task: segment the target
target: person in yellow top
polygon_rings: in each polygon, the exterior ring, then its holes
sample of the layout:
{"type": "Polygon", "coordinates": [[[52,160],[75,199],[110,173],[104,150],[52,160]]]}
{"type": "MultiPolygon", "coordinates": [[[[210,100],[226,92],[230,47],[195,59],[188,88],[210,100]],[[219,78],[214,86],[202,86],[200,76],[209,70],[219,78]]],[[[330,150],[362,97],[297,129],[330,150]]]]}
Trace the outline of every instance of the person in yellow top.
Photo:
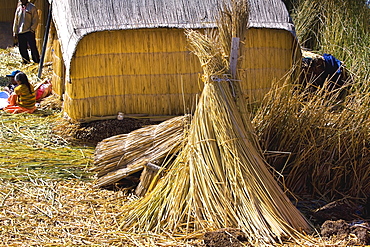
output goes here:
{"type": "Polygon", "coordinates": [[[15,76],[14,80],[17,82],[18,86],[14,89],[14,92],[10,95],[9,100],[9,105],[2,109],[5,111],[11,113],[20,113],[24,112],[29,113],[33,113],[36,109],[35,102],[36,104],[36,99],[34,87],[30,84],[26,74],[22,72],[20,72],[15,76]]]}
{"type": "Polygon", "coordinates": [[[40,62],[40,58],[38,50],[36,44],[35,33],[38,23],[38,18],[39,20],[37,9],[35,5],[31,3],[27,0],[21,0],[16,10],[13,25],[13,34],[15,41],[18,45],[19,51],[22,57],[23,63],[26,64],[30,62],[28,51],[28,47],[30,48],[33,62],[38,63],[40,62]]]}

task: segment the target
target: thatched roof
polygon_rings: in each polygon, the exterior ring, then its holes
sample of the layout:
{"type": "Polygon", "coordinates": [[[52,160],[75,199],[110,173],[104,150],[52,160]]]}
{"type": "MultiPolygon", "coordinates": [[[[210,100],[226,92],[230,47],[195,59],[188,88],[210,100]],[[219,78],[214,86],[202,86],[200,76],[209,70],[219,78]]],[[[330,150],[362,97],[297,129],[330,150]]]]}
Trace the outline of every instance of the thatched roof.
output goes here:
{"type": "MultiPolygon", "coordinates": [[[[58,34],[59,41],[60,41],[68,79],[69,77],[70,62],[78,43],[82,37],[90,33],[99,31],[114,30],[148,28],[210,28],[215,27],[215,20],[217,16],[219,7],[222,1],[218,0],[73,0],[53,1],[49,0],[52,4],[53,14],[53,18],[58,34]]],[[[281,0],[249,0],[251,9],[250,20],[250,26],[258,28],[270,28],[288,30],[294,34],[294,26],[284,4],[281,0]]]]}

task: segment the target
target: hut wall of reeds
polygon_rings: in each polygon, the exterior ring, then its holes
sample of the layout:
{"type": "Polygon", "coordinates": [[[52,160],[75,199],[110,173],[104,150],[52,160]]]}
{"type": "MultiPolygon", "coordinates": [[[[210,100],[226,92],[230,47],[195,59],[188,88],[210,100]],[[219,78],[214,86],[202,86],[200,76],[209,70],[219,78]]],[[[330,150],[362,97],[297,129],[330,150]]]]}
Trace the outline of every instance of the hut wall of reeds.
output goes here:
{"type": "Polygon", "coordinates": [[[294,36],[287,34],[287,32],[283,30],[273,29],[256,29],[252,28],[248,30],[244,43],[244,46],[241,47],[243,56],[240,62],[241,63],[239,73],[242,81],[241,85],[243,92],[248,98],[248,102],[251,104],[260,102],[266,94],[271,88],[272,83],[282,79],[290,70],[294,64],[298,64],[301,60],[301,51],[294,36]]]}
{"type": "MultiPolygon", "coordinates": [[[[144,3],[131,0],[120,1],[114,0],[104,1],[100,0],[88,1],[67,0],[69,1],[53,1],[53,18],[59,42],[55,47],[60,47],[60,52],[55,49],[54,66],[56,89],[58,94],[63,94],[65,113],[72,119],[82,121],[116,115],[118,111],[127,114],[142,114],[150,116],[161,115],[177,115],[191,112],[194,108],[197,94],[201,91],[203,86],[199,79],[202,69],[196,56],[189,51],[184,29],[208,30],[217,27],[215,22],[221,2],[216,0],[194,1],[177,0],[172,2],[151,0],[144,3]],[[62,61],[63,65],[56,64],[62,61]]],[[[261,0],[250,0],[250,30],[245,38],[241,72],[246,80],[242,87],[252,101],[258,101],[269,88],[272,82],[279,79],[291,68],[293,63],[301,55],[294,53],[297,49],[294,28],[283,1],[272,0],[267,3],[261,0]]]]}
{"type": "Polygon", "coordinates": [[[17,6],[17,2],[16,0],[12,1],[8,0],[0,0],[0,22],[7,22],[12,23],[14,18],[15,10],[17,6]]]}
{"type": "Polygon", "coordinates": [[[36,41],[39,52],[41,54],[44,37],[45,32],[46,22],[48,14],[49,4],[48,0],[34,0],[29,2],[35,3],[34,4],[38,10],[39,19],[39,23],[35,33],[36,35],[36,41]]]}
{"type": "Polygon", "coordinates": [[[49,45],[48,43],[49,52],[48,55],[49,55],[53,65],[53,71],[51,80],[53,85],[53,92],[60,96],[60,99],[62,99],[63,94],[65,91],[65,69],[60,43],[58,39],[55,27],[53,21],[51,24],[50,31],[49,45]]]}
{"type": "Polygon", "coordinates": [[[12,1],[8,0],[0,0],[0,48],[2,49],[6,49],[6,48],[11,46],[14,44],[12,34],[12,29],[15,10],[17,6],[17,2],[16,0],[12,1]]]}
{"type": "Polygon", "coordinates": [[[71,118],[75,118],[111,115],[116,115],[118,111],[127,114],[135,114],[140,113],[150,115],[178,115],[184,112],[184,102],[186,106],[195,106],[194,95],[202,90],[197,83],[201,67],[197,58],[187,48],[187,42],[183,29],[176,29],[157,28],[153,29],[140,29],[96,32],[87,35],[78,43],[76,51],[71,61],[70,76],[71,83],[66,84],[64,108],[71,118]]]}

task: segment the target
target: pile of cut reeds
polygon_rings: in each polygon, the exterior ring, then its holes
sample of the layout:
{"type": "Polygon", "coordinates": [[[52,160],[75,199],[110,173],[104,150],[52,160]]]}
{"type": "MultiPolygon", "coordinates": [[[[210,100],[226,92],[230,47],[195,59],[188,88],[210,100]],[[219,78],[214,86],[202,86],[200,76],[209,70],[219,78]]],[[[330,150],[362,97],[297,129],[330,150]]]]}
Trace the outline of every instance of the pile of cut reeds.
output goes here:
{"type": "Polygon", "coordinates": [[[184,140],[186,133],[185,129],[191,119],[189,115],[172,118],[157,125],[152,125],[138,129],[127,134],[123,134],[104,139],[96,147],[94,155],[94,161],[95,167],[91,170],[97,173],[96,187],[102,187],[112,185],[130,175],[143,170],[144,166],[149,163],[155,163],[160,165],[178,152],[184,140]]]}
{"type": "Polygon", "coordinates": [[[271,174],[255,138],[248,113],[244,110],[246,105],[240,92],[240,86],[230,75],[228,58],[230,53],[222,47],[230,47],[232,37],[243,37],[243,24],[239,30],[235,25],[248,19],[248,9],[245,1],[233,1],[230,9],[225,9],[219,30],[220,36],[207,36],[195,31],[188,31],[187,34],[193,50],[200,60],[204,71],[203,78],[205,85],[192,120],[185,146],[171,165],[169,171],[158,183],[156,187],[143,198],[123,208],[122,228],[137,232],[169,232],[173,235],[184,234],[195,236],[205,231],[228,227],[239,228],[246,233],[249,243],[258,246],[280,242],[287,236],[297,242],[306,240],[301,231],[310,231],[310,226],[306,220],[289,200],[271,174]]]}
{"type": "Polygon", "coordinates": [[[370,89],[368,83],[356,83],[351,86],[350,94],[343,100],[338,101],[341,90],[331,91],[327,83],[321,88],[314,92],[310,91],[309,86],[301,91],[287,84],[282,87],[276,87],[267,94],[253,121],[263,149],[282,154],[274,157],[268,156],[269,163],[284,176],[286,187],[298,196],[309,196],[315,198],[319,198],[328,202],[343,198],[359,200],[365,202],[370,194],[370,113],[369,109],[370,101],[370,89]]]}
{"type": "Polygon", "coordinates": [[[53,125],[61,116],[53,111],[45,110],[38,110],[31,114],[10,114],[0,110],[0,153],[0,179],[28,180],[29,174],[31,173],[45,179],[56,178],[73,178],[88,179],[89,175],[85,169],[90,166],[93,153],[93,148],[85,147],[73,147],[62,137],[55,134],[52,129],[53,125]]]}

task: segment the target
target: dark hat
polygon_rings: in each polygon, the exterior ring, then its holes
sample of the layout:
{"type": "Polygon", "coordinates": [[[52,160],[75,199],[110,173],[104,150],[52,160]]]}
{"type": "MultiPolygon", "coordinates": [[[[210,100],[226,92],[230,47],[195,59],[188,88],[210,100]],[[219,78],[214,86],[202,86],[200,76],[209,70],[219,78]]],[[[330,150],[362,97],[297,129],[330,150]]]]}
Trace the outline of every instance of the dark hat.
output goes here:
{"type": "Polygon", "coordinates": [[[16,75],[17,74],[22,71],[19,70],[15,70],[17,71],[14,71],[10,74],[5,76],[8,77],[15,77],[16,75]]]}

